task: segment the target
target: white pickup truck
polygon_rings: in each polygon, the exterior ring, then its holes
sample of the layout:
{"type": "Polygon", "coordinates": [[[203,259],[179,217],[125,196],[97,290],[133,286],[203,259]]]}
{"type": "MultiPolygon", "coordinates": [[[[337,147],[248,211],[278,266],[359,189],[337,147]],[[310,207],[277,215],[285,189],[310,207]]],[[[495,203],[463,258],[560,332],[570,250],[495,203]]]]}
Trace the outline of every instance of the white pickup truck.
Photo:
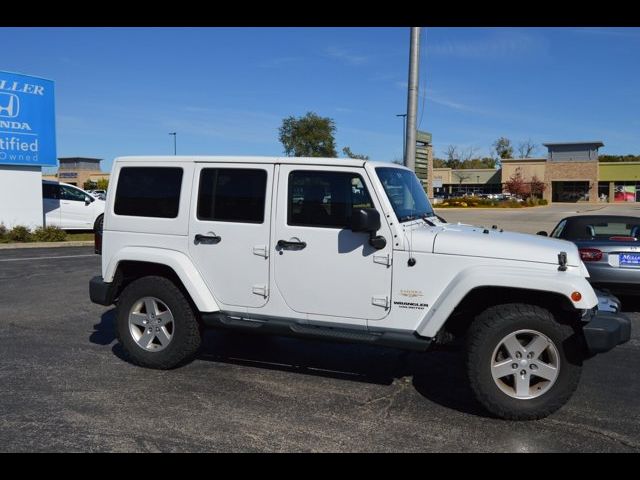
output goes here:
{"type": "Polygon", "coordinates": [[[115,160],[106,203],[103,232],[97,236],[96,251],[102,254],[102,275],[90,280],[90,300],[102,305],[117,304],[117,337],[131,361],[145,367],[169,369],[193,359],[200,347],[204,326],[353,343],[365,343],[423,352],[436,343],[464,344],[469,382],[478,400],[494,415],[512,420],[541,418],[560,408],[576,390],[583,360],[630,339],[630,321],[619,313],[597,311],[598,301],[576,247],[570,242],[476,226],[447,223],[434,212],[416,175],[406,168],[387,163],[343,159],[239,157],[123,157],[115,160]]]}

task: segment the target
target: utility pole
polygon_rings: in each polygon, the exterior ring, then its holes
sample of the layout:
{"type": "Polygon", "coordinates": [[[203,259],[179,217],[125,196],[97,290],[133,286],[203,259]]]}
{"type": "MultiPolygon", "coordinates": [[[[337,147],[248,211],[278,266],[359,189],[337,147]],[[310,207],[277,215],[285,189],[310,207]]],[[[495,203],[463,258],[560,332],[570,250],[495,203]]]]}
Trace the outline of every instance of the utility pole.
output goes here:
{"type": "Polygon", "coordinates": [[[402,155],[403,162],[406,166],[406,119],[407,115],[406,113],[404,114],[397,114],[396,117],[403,117],[403,157],[402,155]]]}
{"type": "Polygon", "coordinates": [[[418,99],[419,55],[420,27],[411,27],[410,44],[410,54],[409,73],[408,90],[407,113],[406,146],[405,161],[405,166],[415,171],[416,145],[416,124],[418,99]]]}
{"type": "Polygon", "coordinates": [[[169,135],[172,135],[174,138],[174,156],[177,155],[177,150],[176,146],[177,138],[177,132],[170,132],[169,135]]]}

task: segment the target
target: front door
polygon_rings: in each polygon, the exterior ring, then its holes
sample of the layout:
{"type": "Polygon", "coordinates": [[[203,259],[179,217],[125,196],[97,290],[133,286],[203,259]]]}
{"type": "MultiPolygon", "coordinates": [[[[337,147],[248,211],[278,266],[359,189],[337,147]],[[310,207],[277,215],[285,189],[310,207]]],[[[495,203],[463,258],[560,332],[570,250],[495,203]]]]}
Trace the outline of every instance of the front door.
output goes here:
{"type": "Polygon", "coordinates": [[[269,296],[269,259],[270,255],[269,216],[271,202],[272,180],[274,169],[273,165],[236,164],[199,164],[195,171],[194,186],[191,207],[189,235],[189,249],[191,257],[217,300],[223,304],[223,309],[237,311],[244,307],[261,307],[266,304],[269,296]]]}
{"type": "Polygon", "coordinates": [[[280,169],[274,244],[277,251],[274,258],[275,280],[279,291],[290,308],[298,313],[357,319],[350,323],[365,324],[366,319],[381,319],[389,313],[391,286],[392,238],[390,228],[381,214],[382,225],[377,234],[385,237],[388,245],[378,251],[369,245],[369,233],[355,233],[350,230],[352,208],[375,208],[382,213],[364,169],[333,167],[282,165],[280,169]]]}

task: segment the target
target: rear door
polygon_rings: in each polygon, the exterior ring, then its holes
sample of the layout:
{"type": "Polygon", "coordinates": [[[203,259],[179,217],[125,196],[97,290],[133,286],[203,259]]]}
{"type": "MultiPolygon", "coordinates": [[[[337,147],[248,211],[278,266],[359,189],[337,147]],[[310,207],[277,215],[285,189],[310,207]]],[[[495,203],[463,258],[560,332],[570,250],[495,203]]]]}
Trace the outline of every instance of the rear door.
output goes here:
{"type": "Polygon", "coordinates": [[[223,309],[241,312],[244,307],[261,307],[267,303],[269,296],[269,278],[270,236],[269,217],[274,169],[274,165],[208,163],[197,164],[194,174],[194,186],[191,204],[189,246],[190,255],[217,300],[224,305],[223,309]]]}

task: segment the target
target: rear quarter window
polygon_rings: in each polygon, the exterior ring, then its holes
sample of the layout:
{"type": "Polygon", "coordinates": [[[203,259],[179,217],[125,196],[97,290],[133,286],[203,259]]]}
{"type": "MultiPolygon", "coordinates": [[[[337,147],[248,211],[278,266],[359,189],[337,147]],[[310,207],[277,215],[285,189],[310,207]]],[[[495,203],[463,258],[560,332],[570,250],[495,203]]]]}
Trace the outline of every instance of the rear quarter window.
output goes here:
{"type": "Polygon", "coordinates": [[[178,167],[122,167],[119,174],[114,209],[115,215],[163,218],[176,218],[178,214],[183,173],[183,169],[178,167]]]}

